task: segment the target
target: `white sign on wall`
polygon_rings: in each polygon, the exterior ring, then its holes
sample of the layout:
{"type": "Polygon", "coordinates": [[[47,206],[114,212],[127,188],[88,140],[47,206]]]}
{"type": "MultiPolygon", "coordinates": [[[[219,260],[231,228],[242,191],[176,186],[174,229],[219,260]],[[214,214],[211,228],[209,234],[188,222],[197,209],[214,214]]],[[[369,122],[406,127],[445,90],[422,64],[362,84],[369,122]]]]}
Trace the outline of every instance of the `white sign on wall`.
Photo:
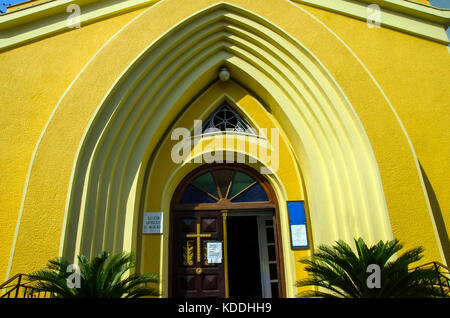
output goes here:
{"type": "Polygon", "coordinates": [[[162,234],[163,228],[162,229],[163,219],[163,212],[144,212],[143,227],[143,234],[162,234]]]}
{"type": "Polygon", "coordinates": [[[291,225],[292,245],[295,246],[305,246],[308,244],[307,240],[307,236],[306,225],[302,224],[298,225],[291,225]]]}

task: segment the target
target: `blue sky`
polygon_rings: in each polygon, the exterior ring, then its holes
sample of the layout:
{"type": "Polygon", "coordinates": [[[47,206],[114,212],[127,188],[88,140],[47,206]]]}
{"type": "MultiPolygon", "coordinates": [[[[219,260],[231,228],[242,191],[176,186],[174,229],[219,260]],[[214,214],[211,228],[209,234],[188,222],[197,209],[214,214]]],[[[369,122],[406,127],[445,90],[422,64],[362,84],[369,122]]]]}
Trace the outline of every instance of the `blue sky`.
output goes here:
{"type": "Polygon", "coordinates": [[[6,11],[6,7],[10,5],[11,5],[28,1],[29,0],[0,0],[0,12],[3,13],[6,11]]]}
{"type": "Polygon", "coordinates": [[[430,4],[433,6],[441,8],[445,8],[450,9],[450,0],[429,0],[430,4]]]}

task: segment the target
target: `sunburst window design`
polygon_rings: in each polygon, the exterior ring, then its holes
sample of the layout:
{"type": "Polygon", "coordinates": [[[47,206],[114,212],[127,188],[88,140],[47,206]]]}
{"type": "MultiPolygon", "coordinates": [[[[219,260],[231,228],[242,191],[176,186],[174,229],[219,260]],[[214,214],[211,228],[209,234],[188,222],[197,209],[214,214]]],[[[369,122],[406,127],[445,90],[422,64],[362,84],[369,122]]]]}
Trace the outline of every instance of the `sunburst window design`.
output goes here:
{"type": "Polygon", "coordinates": [[[256,135],[256,130],[232,108],[226,103],[224,103],[213,112],[205,121],[202,128],[202,133],[212,132],[217,131],[226,131],[247,133],[256,135]]]}
{"type": "Polygon", "coordinates": [[[217,169],[200,175],[190,182],[185,189],[180,201],[181,204],[206,203],[216,203],[220,200],[225,200],[232,203],[251,202],[265,202],[269,201],[267,194],[259,182],[249,175],[241,171],[236,171],[225,169],[217,169]]]}

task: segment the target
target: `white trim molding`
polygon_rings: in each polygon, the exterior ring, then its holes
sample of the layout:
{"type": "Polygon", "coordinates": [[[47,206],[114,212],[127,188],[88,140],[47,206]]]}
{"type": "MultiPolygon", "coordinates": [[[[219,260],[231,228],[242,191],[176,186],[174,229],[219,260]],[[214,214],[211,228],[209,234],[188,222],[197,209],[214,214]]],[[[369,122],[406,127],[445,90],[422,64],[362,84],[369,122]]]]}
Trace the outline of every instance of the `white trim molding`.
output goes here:
{"type": "Polygon", "coordinates": [[[445,29],[450,25],[450,10],[436,8],[421,4],[403,0],[288,0],[297,3],[311,6],[349,16],[357,19],[367,21],[370,14],[369,5],[378,5],[380,9],[380,26],[392,29],[446,45],[450,43],[445,29]]]}
{"type": "Polygon", "coordinates": [[[38,40],[59,33],[75,29],[68,26],[68,20],[73,12],[67,10],[70,5],[78,5],[80,8],[79,25],[86,25],[94,22],[155,4],[158,0],[104,0],[100,1],[96,0],[56,0],[27,7],[13,12],[0,15],[0,52],[23,44],[38,40]]]}
{"type": "MultiPolygon", "coordinates": [[[[17,46],[37,40],[59,33],[72,30],[68,25],[67,20],[71,14],[66,9],[71,5],[79,5],[81,10],[79,24],[84,25],[155,4],[161,0],[104,0],[100,1],[94,0],[55,0],[53,1],[37,3],[6,14],[0,15],[0,51],[8,50],[17,46]]],[[[446,45],[450,43],[445,31],[450,24],[450,10],[440,9],[404,0],[287,0],[295,3],[304,4],[342,14],[362,20],[367,20],[369,14],[367,10],[368,5],[373,4],[379,5],[381,10],[381,18],[380,25],[389,28],[417,36],[446,45]]]]}

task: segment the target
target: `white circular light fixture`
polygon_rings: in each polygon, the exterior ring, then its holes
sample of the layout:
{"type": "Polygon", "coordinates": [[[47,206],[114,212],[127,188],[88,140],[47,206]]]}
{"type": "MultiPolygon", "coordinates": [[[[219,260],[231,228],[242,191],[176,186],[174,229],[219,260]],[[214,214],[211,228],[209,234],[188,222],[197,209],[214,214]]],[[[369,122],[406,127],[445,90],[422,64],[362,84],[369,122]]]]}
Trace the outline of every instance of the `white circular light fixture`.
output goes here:
{"type": "Polygon", "coordinates": [[[229,80],[230,76],[230,72],[229,71],[226,67],[222,67],[219,71],[219,76],[220,80],[225,81],[229,80]]]}

